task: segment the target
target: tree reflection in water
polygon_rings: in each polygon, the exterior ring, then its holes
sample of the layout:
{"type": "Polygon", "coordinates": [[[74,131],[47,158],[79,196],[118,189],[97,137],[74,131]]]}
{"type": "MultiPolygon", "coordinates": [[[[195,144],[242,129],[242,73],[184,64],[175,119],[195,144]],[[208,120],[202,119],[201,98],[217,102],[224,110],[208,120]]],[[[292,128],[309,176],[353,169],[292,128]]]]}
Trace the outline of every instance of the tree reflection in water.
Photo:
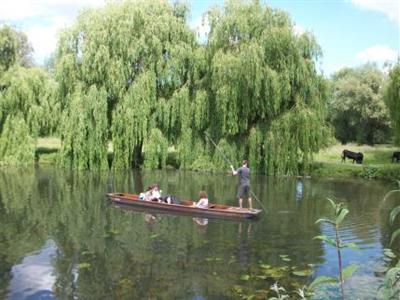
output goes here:
{"type": "MultiPolygon", "coordinates": [[[[0,175],[0,298],[5,298],[18,294],[23,298],[28,296],[23,290],[30,285],[17,286],[12,283],[13,270],[17,266],[26,266],[27,258],[53,240],[54,253],[46,262],[51,269],[54,277],[50,295],[60,299],[71,298],[98,299],[138,299],[145,298],[168,299],[203,297],[209,299],[220,299],[238,297],[231,289],[238,286],[250,293],[260,289],[267,290],[275,278],[255,279],[262,271],[260,264],[267,264],[275,267],[316,265],[316,274],[327,274],[334,271],[335,263],[321,243],[312,240],[313,236],[325,233],[326,228],[315,225],[315,220],[327,213],[326,196],[346,200],[350,211],[348,224],[345,224],[346,238],[357,243],[366,249],[350,259],[367,266],[358,273],[369,278],[369,288],[377,288],[380,282],[366,262],[373,260],[380,262],[380,249],[387,246],[388,240],[379,241],[388,229],[381,221],[378,200],[389,188],[382,183],[357,181],[302,180],[302,198],[299,202],[298,183],[295,179],[281,179],[258,176],[252,180],[252,188],[268,211],[260,220],[236,222],[210,219],[202,220],[164,214],[160,216],[113,207],[106,199],[105,194],[114,191],[138,193],[151,182],[158,182],[166,192],[188,199],[196,199],[199,189],[205,189],[214,202],[235,205],[235,178],[217,175],[182,172],[72,173],[63,170],[37,168],[33,169],[1,169],[0,175]],[[290,256],[291,262],[283,262],[281,258],[283,254],[290,256]],[[241,280],[243,275],[253,276],[249,281],[241,280]]],[[[310,282],[315,275],[304,278],[295,278],[290,274],[278,280],[286,287],[310,282]]],[[[356,295],[362,292],[360,288],[353,291],[356,295]]],[[[50,287],[42,288],[35,284],[42,292],[50,287]]]]}

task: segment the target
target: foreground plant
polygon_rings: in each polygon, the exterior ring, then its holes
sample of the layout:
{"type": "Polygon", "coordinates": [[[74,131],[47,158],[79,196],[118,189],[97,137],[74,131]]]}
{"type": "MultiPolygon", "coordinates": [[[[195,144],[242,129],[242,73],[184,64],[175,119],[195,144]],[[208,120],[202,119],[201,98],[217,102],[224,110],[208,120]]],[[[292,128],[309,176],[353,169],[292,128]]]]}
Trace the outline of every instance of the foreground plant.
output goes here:
{"type": "MultiPolygon", "coordinates": [[[[399,299],[400,295],[400,259],[394,267],[389,269],[385,275],[384,290],[383,295],[385,299],[399,299]]],[[[390,224],[392,227],[394,224],[396,219],[400,212],[400,205],[391,210],[389,218],[390,224]]],[[[400,227],[393,232],[391,236],[390,244],[391,246],[400,234],[400,227]]],[[[389,192],[385,195],[384,200],[385,201],[393,194],[400,192],[400,181],[397,181],[399,185],[399,189],[393,190],[389,192]]]]}
{"type": "Polygon", "coordinates": [[[340,238],[339,231],[340,225],[343,221],[346,216],[350,211],[346,208],[345,208],[343,203],[336,203],[332,200],[328,198],[334,212],[334,218],[333,220],[325,218],[322,218],[316,221],[316,224],[321,223],[325,223],[329,224],[333,226],[335,231],[335,239],[330,238],[325,235],[320,235],[313,238],[316,239],[321,240],[337,249],[338,262],[339,274],[338,278],[330,276],[321,276],[317,277],[314,281],[309,287],[311,289],[320,284],[325,283],[340,283],[340,287],[341,291],[342,299],[344,299],[344,292],[343,285],[344,281],[352,275],[356,270],[358,266],[353,264],[346,266],[348,267],[343,268],[342,263],[342,255],[341,250],[344,248],[359,249],[355,243],[343,243],[340,238]]]}

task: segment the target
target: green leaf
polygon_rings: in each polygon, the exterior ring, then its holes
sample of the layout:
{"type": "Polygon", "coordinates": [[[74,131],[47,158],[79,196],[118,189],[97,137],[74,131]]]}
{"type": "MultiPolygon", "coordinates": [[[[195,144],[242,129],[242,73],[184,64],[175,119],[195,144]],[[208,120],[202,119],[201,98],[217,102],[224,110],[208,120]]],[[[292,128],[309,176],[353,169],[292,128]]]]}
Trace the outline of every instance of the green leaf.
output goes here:
{"type": "Polygon", "coordinates": [[[260,264],[260,267],[266,269],[272,268],[271,267],[271,265],[265,264],[260,264]]]}
{"type": "Polygon", "coordinates": [[[386,249],[388,248],[384,249],[383,254],[388,257],[391,258],[395,258],[396,256],[391,249],[386,249]]]}
{"type": "Polygon", "coordinates": [[[322,223],[320,222],[328,223],[334,225],[335,225],[335,221],[334,223],[332,220],[324,218],[320,218],[322,219],[318,219],[315,223],[315,224],[322,223]]]}
{"type": "Polygon", "coordinates": [[[348,243],[344,245],[344,246],[353,250],[360,250],[360,249],[357,244],[356,244],[353,242],[349,243],[348,243]]]}
{"type": "Polygon", "coordinates": [[[306,270],[303,270],[293,271],[292,274],[297,276],[301,276],[303,277],[312,275],[314,271],[310,269],[306,270]]]}
{"type": "Polygon", "coordinates": [[[383,274],[387,272],[389,268],[384,266],[377,266],[379,267],[375,268],[374,272],[383,274]]]}
{"type": "Polygon", "coordinates": [[[394,208],[390,213],[390,218],[389,216],[390,223],[392,226],[396,217],[400,212],[400,206],[398,206],[394,208]]]}
{"type": "Polygon", "coordinates": [[[325,242],[334,247],[337,247],[336,241],[324,235],[320,235],[322,236],[315,236],[313,239],[321,240],[325,242]]]}
{"type": "Polygon", "coordinates": [[[394,190],[390,191],[384,196],[383,201],[383,202],[387,201],[385,200],[388,199],[391,194],[395,193],[400,192],[400,190],[394,190]]]}
{"type": "Polygon", "coordinates": [[[358,268],[358,265],[353,264],[351,265],[350,265],[344,268],[342,272],[343,278],[343,280],[345,280],[351,276],[358,268]]]}
{"type": "Polygon", "coordinates": [[[342,208],[339,215],[336,220],[336,224],[338,225],[341,224],[341,223],[345,217],[349,212],[349,210],[345,208],[342,208]]]}
{"type": "Polygon", "coordinates": [[[400,228],[398,229],[393,233],[391,237],[390,244],[391,245],[394,241],[400,234],[400,228]]]}
{"type": "Polygon", "coordinates": [[[330,283],[339,283],[339,281],[336,277],[328,276],[318,276],[309,286],[309,288],[312,289],[317,286],[321,284],[330,283]]]}
{"type": "Polygon", "coordinates": [[[250,279],[250,275],[246,274],[244,276],[243,274],[240,278],[240,280],[247,281],[250,279]]]}
{"type": "Polygon", "coordinates": [[[89,263],[83,262],[85,263],[82,263],[78,264],[78,267],[80,270],[89,269],[91,268],[91,264],[89,263]]]}
{"type": "Polygon", "coordinates": [[[337,205],[332,199],[328,198],[327,199],[331,204],[331,206],[334,207],[332,208],[336,210],[337,206],[337,205]]]}

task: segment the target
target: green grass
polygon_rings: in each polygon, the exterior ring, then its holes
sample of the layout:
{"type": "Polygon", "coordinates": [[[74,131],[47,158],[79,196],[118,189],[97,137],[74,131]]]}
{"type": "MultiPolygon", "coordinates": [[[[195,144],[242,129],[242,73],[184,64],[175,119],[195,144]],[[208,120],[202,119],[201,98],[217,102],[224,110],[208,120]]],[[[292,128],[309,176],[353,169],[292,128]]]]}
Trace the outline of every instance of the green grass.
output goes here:
{"type": "MultiPolygon", "coordinates": [[[[350,144],[345,145],[337,144],[322,150],[314,157],[314,162],[311,168],[311,175],[317,177],[325,177],[348,178],[353,177],[370,178],[374,178],[392,180],[400,180],[400,163],[391,163],[391,159],[393,151],[400,151],[400,147],[396,147],[392,145],[378,145],[374,146],[350,144]],[[354,163],[348,159],[343,164],[341,161],[341,153],[345,149],[355,152],[362,152],[364,155],[364,160],[362,165],[354,163]]],[[[54,137],[38,138],[36,149],[36,162],[44,164],[51,164],[56,162],[57,158],[57,153],[61,146],[61,142],[59,138],[54,137]]],[[[168,164],[172,165],[176,165],[176,151],[169,150],[168,164]]],[[[112,157],[112,143],[108,143],[108,155],[112,157]]]]}
{"type": "Polygon", "coordinates": [[[337,144],[322,150],[314,157],[314,161],[311,172],[313,176],[330,177],[357,177],[368,178],[392,179],[400,180],[400,163],[392,163],[391,160],[393,151],[399,151],[399,148],[392,145],[378,145],[374,146],[350,144],[344,145],[337,144]],[[345,149],[355,152],[362,152],[364,155],[363,165],[353,163],[348,158],[343,164],[341,161],[341,153],[345,149]]]}
{"type": "Polygon", "coordinates": [[[61,141],[59,138],[53,137],[46,137],[44,138],[38,138],[36,148],[35,156],[36,162],[40,163],[49,164],[55,163],[57,159],[57,153],[59,150],[61,146],[61,141]]]}
{"type": "MultiPolygon", "coordinates": [[[[343,150],[346,149],[355,152],[362,152],[364,155],[364,159],[363,164],[391,164],[392,153],[395,151],[399,151],[399,147],[396,147],[392,145],[378,145],[374,146],[362,145],[351,144],[343,145],[338,144],[322,150],[314,157],[315,161],[322,162],[341,163],[341,155],[343,150]]],[[[352,160],[346,159],[345,164],[352,164],[352,160]]]]}
{"type": "Polygon", "coordinates": [[[43,138],[38,138],[36,148],[37,146],[37,149],[58,150],[59,150],[61,146],[61,141],[59,138],[55,137],[47,137],[43,138]]]}

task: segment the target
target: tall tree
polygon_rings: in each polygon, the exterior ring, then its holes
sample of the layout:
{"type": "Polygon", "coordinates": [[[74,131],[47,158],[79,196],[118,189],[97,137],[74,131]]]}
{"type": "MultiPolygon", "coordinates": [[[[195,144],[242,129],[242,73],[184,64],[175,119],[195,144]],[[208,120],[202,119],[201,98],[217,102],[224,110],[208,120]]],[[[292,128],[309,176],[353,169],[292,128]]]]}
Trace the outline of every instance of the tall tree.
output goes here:
{"type": "Polygon", "coordinates": [[[251,168],[269,173],[289,174],[296,173],[309,164],[312,154],[325,144],[329,135],[329,129],[325,121],[327,89],[325,80],[316,72],[315,63],[321,55],[321,51],[313,36],[308,33],[298,36],[294,34],[293,25],[288,15],[282,11],[262,6],[259,1],[228,1],[224,8],[211,11],[208,16],[211,26],[207,50],[210,80],[209,106],[214,111],[210,123],[211,130],[216,138],[225,138],[236,150],[236,157],[249,157],[251,168]]]}
{"type": "Polygon", "coordinates": [[[25,67],[32,67],[34,64],[32,55],[33,49],[28,40],[26,34],[11,27],[7,25],[0,25],[0,79],[2,74],[15,64],[25,67]]]}
{"type": "Polygon", "coordinates": [[[17,66],[13,66],[4,74],[1,80],[2,84],[2,91],[0,91],[0,135],[1,139],[0,160],[8,164],[33,163],[34,152],[36,140],[38,136],[48,135],[55,132],[57,127],[60,107],[56,100],[57,83],[43,70],[39,68],[26,68],[17,66]]]}
{"type": "MultiPolygon", "coordinates": [[[[186,104],[189,100],[190,70],[196,45],[195,36],[186,23],[187,7],[180,4],[171,5],[168,1],[148,1],[138,0],[119,3],[111,3],[100,9],[83,11],[78,18],[76,23],[62,35],[56,61],[56,72],[60,87],[60,94],[64,107],[68,108],[72,104],[71,100],[78,83],[81,88],[81,92],[84,96],[92,85],[105,91],[107,107],[100,124],[109,123],[113,144],[115,168],[127,168],[137,166],[147,159],[142,145],[147,144],[146,149],[154,149],[149,144],[159,142],[147,139],[151,132],[157,132],[158,137],[168,136],[170,141],[176,141],[181,133],[182,119],[189,118],[186,104]],[[158,127],[163,131],[151,131],[158,127]]],[[[80,148],[61,152],[64,161],[73,158],[79,160],[85,160],[89,157],[85,153],[94,149],[80,148]]],[[[76,126],[74,112],[63,119],[65,129],[76,126]]],[[[149,151],[148,159],[154,161],[154,153],[160,153],[162,162],[168,148],[163,148],[164,153],[149,151]]],[[[94,147],[106,149],[107,141],[103,139],[101,143],[93,144],[94,147]]],[[[62,147],[74,147],[74,144],[66,144],[63,139],[62,147]]],[[[95,131],[87,131],[87,139],[95,131]]],[[[83,127],[90,120],[79,122],[83,127]]],[[[102,132],[102,136],[108,136],[107,132],[102,132]]],[[[82,115],[92,118],[89,113],[82,115]]],[[[85,161],[78,165],[88,165],[85,161]]],[[[151,162],[144,165],[153,165],[151,162]]],[[[83,96],[80,101],[85,101],[83,96]]]]}
{"type": "Polygon", "coordinates": [[[4,25],[0,26],[0,80],[2,76],[11,66],[15,64],[17,59],[18,43],[17,37],[11,27],[4,25]]]}
{"type": "MultiPolygon", "coordinates": [[[[285,174],[296,173],[307,166],[313,153],[326,143],[330,131],[325,122],[327,92],[326,81],[315,71],[315,63],[321,52],[312,34],[295,35],[288,14],[261,5],[258,1],[228,2],[224,8],[210,11],[208,15],[211,26],[207,44],[202,46],[196,42],[195,34],[189,29],[186,20],[188,10],[185,5],[153,0],[149,1],[138,0],[107,4],[104,8],[83,11],[74,25],[62,33],[55,62],[55,71],[60,87],[60,102],[64,110],[63,127],[86,133],[79,142],[69,142],[68,133],[63,134],[61,159],[67,166],[72,161],[81,161],[76,164],[85,168],[96,165],[89,162],[90,153],[94,151],[104,156],[108,138],[112,140],[114,153],[113,167],[118,169],[141,165],[151,168],[163,167],[169,146],[176,150],[178,164],[183,168],[210,166],[210,161],[219,168],[225,168],[226,164],[211,145],[204,132],[213,138],[232,161],[249,155],[253,169],[260,171],[285,174]],[[78,104],[89,100],[87,95],[92,87],[105,92],[107,108],[95,122],[90,112],[96,105],[78,104]],[[82,146],[92,135],[98,136],[92,148],[82,146]],[[78,105],[83,119],[77,122],[72,105],[78,105]],[[88,122],[95,129],[87,131],[88,122]],[[78,88],[80,96],[75,96],[78,88]]],[[[104,98],[89,97],[91,101],[100,101],[104,104],[104,98]]]]}
{"type": "Polygon", "coordinates": [[[33,66],[32,55],[32,49],[25,34],[16,30],[11,27],[3,24],[0,28],[0,139],[1,143],[0,150],[0,160],[2,164],[22,164],[33,163],[36,139],[40,135],[47,135],[55,131],[58,122],[59,106],[56,102],[55,94],[57,87],[55,81],[51,79],[45,71],[39,68],[29,68],[33,66]]]}
{"type": "Polygon", "coordinates": [[[394,135],[396,144],[400,145],[400,63],[398,62],[391,70],[389,74],[389,78],[386,90],[385,91],[385,101],[388,107],[389,111],[394,130],[394,135]]]}
{"type": "Polygon", "coordinates": [[[329,103],[330,119],[335,129],[336,137],[343,143],[354,141],[361,143],[373,144],[387,142],[390,134],[390,127],[387,108],[383,100],[383,92],[384,74],[378,69],[376,65],[367,64],[356,69],[346,68],[339,71],[332,76],[332,97],[329,103]]]}

